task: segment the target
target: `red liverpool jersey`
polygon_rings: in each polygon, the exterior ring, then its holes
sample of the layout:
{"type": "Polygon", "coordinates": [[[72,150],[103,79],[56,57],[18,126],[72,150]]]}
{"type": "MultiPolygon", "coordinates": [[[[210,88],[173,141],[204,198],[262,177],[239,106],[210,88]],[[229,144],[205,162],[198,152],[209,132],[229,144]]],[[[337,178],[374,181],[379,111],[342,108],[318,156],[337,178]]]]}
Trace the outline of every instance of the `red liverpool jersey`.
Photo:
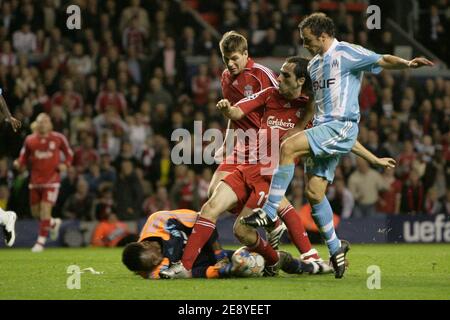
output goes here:
{"type": "Polygon", "coordinates": [[[65,158],[64,162],[68,167],[71,163],[73,158],[73,153],[65,136],[57,132],[51,131],[45,138],[35,133],[28,136],[25,141],[20,153],[19,159],[18,159],[20,166],[28,166],[31,173],[30,182],[30,186],[40,186],[58,184],[60,181],[60,177],[58,167],[61,162],[61,158],[60,151],[64,154],[65,158]]]}
{"type": "MultiPolygon", "coordinates": [[[[224,70],[221,81],[223,97],[231,102],[232,106],[233,105],[242,99],[269,87],[278,87],[277,77],[275,73],[266,67],[254,62],[253,60],[249,58],[246,66],[240,74],[236,76],[231,75],[227,69],[224,70]]],[[[244,131],[251,128],[259,129],[260,122],[263,112],[262,110],[256,110],[248,114],[246,118],[232,122],[234,129],[240,128],[244,130],[244,131]]]]}
{"type": "Polygon", "coordinates": [[[261,156],[271,156],[272,142],[272,138],[278,138],[278,144],[274,147],[277,152],[279,151],[279,142],[289,129],[293,129],[301,118],[309,99],[306,95],[292,100],[288,100],[279,93],[278,88],[270,87],[247,98],[243,99],[236,104],[246,115],[259,109],[263,110],[257,146],[250,148],[252,151],[249,161],[261,161],[261,156]]]}
{"type": "MultiPolygon", "coordinates": [[[[229,71],[226,68],[222,74],[221,82],[223,97],[226,99],[233,105],[242,99],[250,96],[260,91],[269,87],[278,87],[277,77],[275,73],[266,67],[254,62],[253,60],[249,58],[246,66],[240,74],[236,76],[231,75],[229,71]]],[[[248,113],[246,117],[240,120],[235,121],[231,121],[230,129],[241,129],[245,132],[250,129],[258,131],[261,123],[261,119],[263,115],[263,109],[261,108],[248,113]]],[[[234,154],[231,158],[226,160],[225,163],[232,163],[236,164],[236,153],[238,148],[243,148],[242,152],[246,154],[248,153],[248,145],[241,146],[235,145],[234,148],[234,154]]]]}

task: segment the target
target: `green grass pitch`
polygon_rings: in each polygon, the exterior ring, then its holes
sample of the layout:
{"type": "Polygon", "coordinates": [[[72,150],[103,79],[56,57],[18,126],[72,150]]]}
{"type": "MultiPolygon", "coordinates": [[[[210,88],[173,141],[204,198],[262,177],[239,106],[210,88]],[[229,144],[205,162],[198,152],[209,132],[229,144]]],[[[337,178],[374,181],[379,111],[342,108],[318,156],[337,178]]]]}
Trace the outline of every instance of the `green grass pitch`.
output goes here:
{"type": "MultiPolygon", "coordinates": [[[[49,249],[40,254],[33,254],[27,249],[0,249],[0,299],[146,299],[150,300],[207,299],[217,300],[226,299],[278,300],[331,299],[450,299],[450,244],[429,244],[415,245],[411,244],[365,245],[352,245],[348,256],[350,265],[343,279],[336,280],[333,275],[322,275],[318,276],[281,274],[273,278],[232,279],[211,280],[201,279],[177,280],[145,280],[127,271],[121,262],[121,249],[49,249]],[[104,274],[81,273],[80,289],[67,289],[67,280],[70,275],[66,272],[69,265],[78,265],[81,269],[91,267],[104,274]],[[371,275],[367,272],[370,265],[377,265],[381,271],[381,289],[368,290],[367,281],[371,275]]],[[[323,257],[327,255],[325,246],[317,246],[323,257]]],[[[282,249],[295,253],[295,247],[284,245],[282,249]]]]}

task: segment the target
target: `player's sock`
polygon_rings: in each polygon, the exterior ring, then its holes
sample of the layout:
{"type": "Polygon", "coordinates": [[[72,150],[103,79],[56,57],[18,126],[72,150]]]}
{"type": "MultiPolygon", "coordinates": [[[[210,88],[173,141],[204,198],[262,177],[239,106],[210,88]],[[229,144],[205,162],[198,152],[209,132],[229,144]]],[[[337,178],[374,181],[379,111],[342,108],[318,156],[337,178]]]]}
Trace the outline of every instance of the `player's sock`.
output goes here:
{"type": "Polygon", "coordinates": [[[50,219],[44,219],[46,220],[41,220],[39,226],[39,236],[37,242],[42,245],[45,245],[47,238],[49,234],[50,224],[50,219]]]}
{"type": "Polygon", "coordinates": [[[333,221],[333,214],[332,209],[326,197],[319,203],[312,206],[312,216],[316,224],[319,228],[321,234],[326,241],[330,254],[332,255],[337,252],[340,247],[340,241],[337,236],[335,232],[333,221]]]}
{"type": "Polygon", "coordinates": [[[268,242],[263,239],[257,233],[257,240],[255,244],[247,247],[249,251],[258,253],[262,256],[263,256],[266,262],[266,265],[271,266],[277,263],[279,259],[277,252],[272,248],[268,242]]]}
{"type": "Polygon", "coordinates": [[[215,223],[214,223],[209,220],[202,217],[200,217],[195,224],[191,234],[188,239],[181,261],[184,267],[188,270],[192,270],[192,267],[200,252],[203,247],[211,236],[216,227],[215,223]]]}
{"type": "Polygon", "coordinates": [[[289,236],[291,240],[295,245],[301,254],[305,253],[311,250],[311,244],[306,231],[304,227],[301,219],[299,215],[293,207],[292,205],[289,205],[280,212],[279,215],[286,225],[288,229],[289,236]]]}
{"type": "Polygon", "coordinates": [[[277,169],[274,172],[267,201],[263,207],[263,209],[273,222],[277,218],[277,211],[280,203],[285,194],[288,187],[293,177],[295,168],[295,164],[289,164],[287,165],[279,165],[277,169]]]}

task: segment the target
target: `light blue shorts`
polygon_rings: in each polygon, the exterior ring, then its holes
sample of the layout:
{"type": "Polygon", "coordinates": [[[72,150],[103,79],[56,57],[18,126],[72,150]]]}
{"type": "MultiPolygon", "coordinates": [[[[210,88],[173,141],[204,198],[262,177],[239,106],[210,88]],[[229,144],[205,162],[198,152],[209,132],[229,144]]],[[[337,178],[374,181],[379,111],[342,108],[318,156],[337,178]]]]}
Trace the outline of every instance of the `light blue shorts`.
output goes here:
{"type": "Polygon", "coordinates": [[[311,156],[305,158],[305,172],[314,175],[326,178],[331,183],[334,178],[334,173],[341,156],[350,152],[358,136],[358,123],[351,121],[341,121],[336,120],[321,124],[306,130],[305,131],[311,151],[311,156]]]}

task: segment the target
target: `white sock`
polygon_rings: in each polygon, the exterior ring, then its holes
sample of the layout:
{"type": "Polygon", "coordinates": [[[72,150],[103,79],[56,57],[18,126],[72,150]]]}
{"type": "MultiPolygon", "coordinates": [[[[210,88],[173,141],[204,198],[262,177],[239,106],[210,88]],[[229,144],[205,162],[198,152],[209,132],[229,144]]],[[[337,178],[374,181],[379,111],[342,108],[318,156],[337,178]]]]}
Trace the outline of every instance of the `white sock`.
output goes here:
{"type": "Polygon", "coordinates": [[[42,244],[40,245],[45,245],[47,238],[47,237],[42,236],[38,236],[37,243],[42,244]]]}

